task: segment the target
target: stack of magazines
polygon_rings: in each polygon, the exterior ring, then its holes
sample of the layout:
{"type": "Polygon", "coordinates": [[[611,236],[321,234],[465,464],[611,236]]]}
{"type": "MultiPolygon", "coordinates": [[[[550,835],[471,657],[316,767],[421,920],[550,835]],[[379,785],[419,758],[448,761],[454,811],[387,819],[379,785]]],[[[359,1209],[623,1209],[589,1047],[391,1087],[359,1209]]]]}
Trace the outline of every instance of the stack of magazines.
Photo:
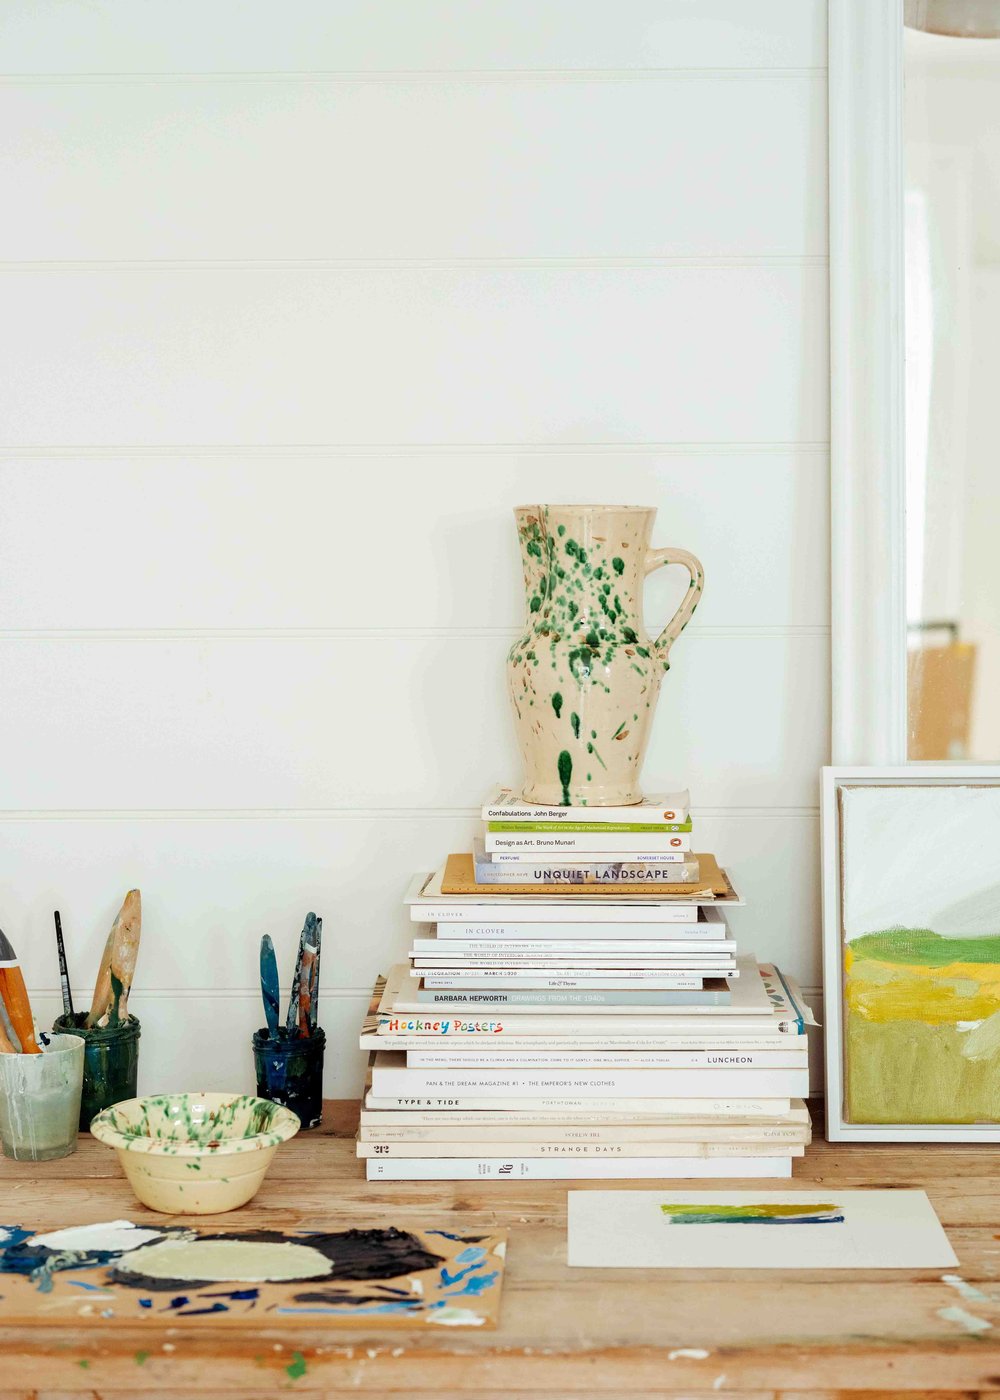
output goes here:
{"type": "Polygon", "coordinates": [[[814,1020],[791,979],[736,946],[725,913],[744,901],[712,854],[690,852],[691,819],[686,794],[648,799],[631,824],[663,827],[625,850],[602,825],[624,825],[617,808],[525,808],[501,793],[484,808],[485,839],[540,834],[490,831],[490,826],[527,821],[565,823],[565,838],[593,835],[595,861],[541,860],[494,861],[497,849],[452,854],[437,872],[416,876],[405,899],[415,928],[408,964],[399,964],[376,990],[360,1043],[372,1056],[357,1145],[370,1179],[786,1177],[809,1141],[807,1027],[814,1020]],[[650,878],[637,873],[663,866],[683,878],[650,878]],[[485,867],[519,868],[520,879],[507,880],[485,867]],[[675,836],[683,840],[678,859],[668,859],[675,836]],[[501,803],[516,815],[493,818],[501,803]]]}

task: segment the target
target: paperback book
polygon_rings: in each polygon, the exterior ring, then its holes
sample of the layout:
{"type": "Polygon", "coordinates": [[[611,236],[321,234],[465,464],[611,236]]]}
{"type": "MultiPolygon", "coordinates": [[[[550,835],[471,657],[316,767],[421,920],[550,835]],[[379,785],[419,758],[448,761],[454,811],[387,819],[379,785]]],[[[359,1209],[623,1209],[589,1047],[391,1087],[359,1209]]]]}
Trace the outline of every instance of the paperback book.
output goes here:
{"type": "Polygon", "coordinates": [[[513,940],[497,938],[466,940],[455,937],[415,938],[411,946],[411,956],[460,957],[468,954],[478,957],[500,957],[516,961],[542,956],[602,957],[607,956],[652,956],[693,953],[709,956],[727,956],[736,952],[736,942],[722,929],[717,939],[683,937],[650,939],[634,938],[601,939],[588,936],[598,931],[590,928],[580,939],[536,937],[513,940]]]}
{"type": "MultiPolygon", "coordinates": [[[[467,893],[444,895],[442,888],[445,865],[436,872],[414,876],[404,898],[412,921],[422,923],[484,925],[516,920],[526,924],[548,923],[559,927],[566,922],[614,924],[631,923],[673,924],[697,928],[708,910],[742,906],[744,902],[725,872],[720,872],[728,891],[727,895],[701,894],[701,882],[684,899],[668,897],[661,887],[626,889],[616,886],[579,886],[571,890],[566,887],[527,886],[513,891],[505,887],[479,887],[469,880],[467,893]]],[[[472,866],[471,852],[467,862],[472,866]]]]}
{"type": "Polygon", "coordinates": [[[360,1115],[361,1131],[376,1133],[398,1129],[402,1132],[435,1135],[446,1131],[473,1137],[477,1132],[504,1133],[516,1121],[519,1133],[537,1133],[545,1141],[555,1132],[624,1134],[623,1140],[640,1140],[643,1133],[695,1133],[706,1140],[732,1132],[739,1134],[745,1126],[748,1135],[788,1129],[797,1133],[809,1131],[809,1113],[803,1101],[761,1099],[711,1100],[696,1106],[698,1100],[662,1100],[665,1109],[623,1109],[620,1100],[605,1108],[599,1101],[574,1101],[566,1108],[550,1108],[524,1102],[517,1108],[483,1108],[477,1111],[453,1109],[363,1107],[360,1115]]]}
{"type": "Polygon", "coordinates": [[[582,823],[630,822],[638,820],[651,823],[660,822],[666,824],[689,821],[690,815],[690,797],[687,791],[647,796],[638,804],[623,806],[547,806],[527,803],[509,787],[498,787],[483,806],[482,817],[485,823],[496,821],[522,821],[560,823],[567,821],[582,823]]]}
{"type": "MultiPolygon", "coordinates": [[[[690,911],[681,906],[666,906],[662,912],[671,917],[652,920],[645,915],[657,911],[638,904],[627,907],[624,918],[590,919],[591,903],[563,911],[564,920],[536,919],[536,906],[524,907],[519,898],[517,905],[499,909],[490,905],[481,910],[470,910],[459,919],[440,920],[433,925],[436,940],[476,941],[481,939],[512,943],[522,940],[589,940],[632,939],[649,941],[683,939],[713,940],[731,937],[723,910],[712,905],[696,906],[690,911]]],[[[609,913],[597,905],[596,913],[609,913]]]]}
{"type": "Polygon", "coordinates": [[[723,1158],[645,1157],[618,1159],[568,1160],[529,1158],[380,1158],[366,1161],[366,1175],[368,1180],[471,1180],[483,1178],[533,1180],[700,1178],[786,1178],[791,1176],[793,1159],[789,1154],[740,1157],[738,1171],[734,1170],[733,1159],[723,1158]]]}
{"type": "MultiPolygon", "coordinates": [[[[639,1143],[591,1143],[525,1142],[515,1139],[489,1143],[489,1149],[499,1156],[508,1154],[525,1159],[591,1161],[665,1156],[698,1159],[756,1157],[764,1154],[797,1157],[804,1155],[804,1146],[799,1143],[759,1142],[733,1143],[665,1142],[651,1141],[639,1143]]],[[[458,1142],[381,1142],[359,1141],[356,1145],[356,1156],[363,1159],[384,1158],[434,1158],[457,1159],[481,1158],[484,1145],[458,1142]]]]}
{"type": "Polygon", "coordinates": [[[654,854],[659,849],[686,852],[691,850],[691,833],[673,834],[661,837],[661,848],[651,835],[637,832],[619,832],[609,829],[576,833],[568,829],[561,828],[554,832],[516,833],[488,832],[484,840],[485,852],[520,852],[528,854],[557,856],[590,853],[617,853],[622,861],[644,863],[646,851],[654,854]]]}
{"type": "Polygon", "coordinates": [[[677,1068],[610,1069],[593,1072],[578,1069],[528,1070],[460,1069],[456,1068],[422,1069],[408,1068],[402,1053],[387,1051],[376,1054],[372,1072],[372,1093],[381,1098],[408,1095],[421,1097],[450,1095],[484,1098],[569,1096],[574,1097],[704,1097],[709,1096],[738,1097],[744,1092],[749,1096],[801,1098],[808,1094],[808,1073],[805,1068],[777,1069],[756,1069],[744,1067],[683,1069],[677,1068]]]}

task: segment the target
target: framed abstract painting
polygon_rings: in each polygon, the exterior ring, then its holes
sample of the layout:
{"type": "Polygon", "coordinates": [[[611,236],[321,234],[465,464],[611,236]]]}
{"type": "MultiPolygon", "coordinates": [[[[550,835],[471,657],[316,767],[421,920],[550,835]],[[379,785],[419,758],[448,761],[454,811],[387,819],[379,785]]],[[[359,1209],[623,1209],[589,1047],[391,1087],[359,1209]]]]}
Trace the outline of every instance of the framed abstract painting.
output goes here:
{"type": "Polygon", "coordinates": [[[823,908],[827,1135],[831,1141],[1000,1141],[1000,765],[934,764],[887,768],[825,768],[822,781],[823,908]]]}

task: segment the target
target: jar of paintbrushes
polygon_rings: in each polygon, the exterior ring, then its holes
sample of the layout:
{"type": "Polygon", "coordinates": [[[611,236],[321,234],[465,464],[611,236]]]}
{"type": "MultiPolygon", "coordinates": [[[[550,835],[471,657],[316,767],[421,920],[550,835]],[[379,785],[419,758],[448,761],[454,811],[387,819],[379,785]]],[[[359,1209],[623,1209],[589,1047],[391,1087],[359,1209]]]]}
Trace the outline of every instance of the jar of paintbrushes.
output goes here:
{"type": "Polygon", "coordinates": [[[5,1156],[18,1160],[41,1161],[63,1157],[75,1151],[83,1070],[83,1040],[76,1035],[56,1035],[48,1039],[36,1037],[34,1022],[23,974],[10,940],[0,930],[0,1145],[5,1156]]]}
{"type": "Polygon", "coordinates": [[[253,1035],[253,1045],[258,1096],[283,1105],[297,1114],[304,1129],[316,1127],[321,1122],[325,1033],[317,1024],[322,922],[314,913],[309,913],[300,936],[290,999],[285,1019],[281,1022],[281,994],[274,946],[269,934],[262,938],[260,950],[260,977],[266,1024],[253,1035]]]}
{"type": "Polygon", "coordinates": [[[137,1096],[138,1053],[141,1028],[139,1020],[127,1010],[141,934],[141,897],[139,889],[129,891],[108,935],[89,1012],[74,1012],[59,913],[55,914],[57,948],[65,1013],[54,1023],[54,1033],[72,1033],[84,1039],[82,1098],[79,1113],[79,1128],[87,1132],[93,1118],[106,1108],[137,1096]]]}

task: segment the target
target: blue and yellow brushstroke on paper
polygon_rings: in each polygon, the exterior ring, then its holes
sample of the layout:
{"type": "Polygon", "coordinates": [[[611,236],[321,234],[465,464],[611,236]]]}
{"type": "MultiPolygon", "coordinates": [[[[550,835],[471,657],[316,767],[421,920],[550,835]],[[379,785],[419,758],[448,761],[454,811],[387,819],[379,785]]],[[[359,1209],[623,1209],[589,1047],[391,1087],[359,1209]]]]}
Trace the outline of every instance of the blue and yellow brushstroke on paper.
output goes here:
{"type": "Polygon", "coordinates": [[[804,1201],[796,1204],[772,1202],[740,1204],[661,1204],[660,1209],[671,1225],[734,1225],[786,1225],[843,1223],[844,1216],[840,1207],[833,1203],[804,1201]]]}
{"type": "Polygon", "coordinates": [[[846,1042],[845,1105],[851,1123],[896,1123],[963,1124],[1000,1122],[1000,936],[943,936],[929,930],[897,928],[864,934],[845,947],[844,1025],[846,1042]]]}

